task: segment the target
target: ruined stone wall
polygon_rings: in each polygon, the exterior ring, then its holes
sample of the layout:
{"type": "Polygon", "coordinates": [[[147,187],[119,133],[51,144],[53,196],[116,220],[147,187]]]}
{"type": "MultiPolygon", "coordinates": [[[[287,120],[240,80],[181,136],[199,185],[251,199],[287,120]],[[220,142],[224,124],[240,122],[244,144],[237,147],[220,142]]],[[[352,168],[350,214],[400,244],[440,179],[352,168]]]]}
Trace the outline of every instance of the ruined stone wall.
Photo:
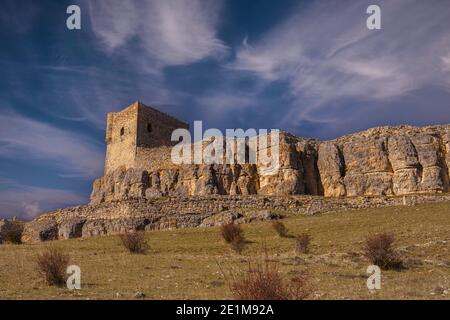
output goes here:
{"type": "Polygon", "coordinates": [[[107,146],[105,164],[105,174],[108,174],[121,167],[128,168],[133,167],[135,162],[136,148],[137,116],[138,105],[133,105],[120,112],[113,112],[109,113],[107,118],[106,141],[107,146]]]}
{"type": "Polygon", "coordinates": [[[137,134],[136,147],[142,147],[151,148],[163,146],[171,146],[177,143],[171,141],[172,132],[176,129],[180,128],[189,129],[189,126],[185,123],[174,118],[155,109],[149,108],[138,102],[138,112],[137,117],[138,121],[137,128],[137,134]]]}
{"type": "Polygon", "coordinates": [[[107,119],[106,139],[107,147],[105,166],[105,175],[114,172],[112,171],[133,168],[141,168],[152,169],[158,164],[162,167],[171,163],[170,158],[170,151],[169,147],[177,143],[171,141],[171,135],[174,130],[180,128],[188,129],[188,125],[168,115],[146,106],[139,102],[136,102],[120,112],[112,112],[108,114],[107,119]]]}
{"type": "Polygon", "coordinates": [[[298,138],[285,132],[280,135],[280,168],[277,174],[272,176],[261,175],[261,166],[248,164],[218,165],[190,165],[170,166],[170,148],[156,150],[145,155],[149,159],[145,166],[109,174],[95,182],[91,199],[92,203],[133,198],[145,198],[149,199],[165,196],[188,196],[218,194],[225,195],[296,195],[300,194],[321,195],[328,197],[357,196],[402,195],[416,193],[432,193],[449,191],[450,142],[450,126],[435,126],[420,128],[402,126],[377,128],[327,141],[298,138]]]}
{"type": "Polygon", "coordinates": [[[138,168],[146,170],[150,172],[160,170],[179,167],[171,162],[171,147],[167,146],[161,146],[163,147],[149,148],[137,147],[136,151],[136,155],[135,168],[138,168]]]}

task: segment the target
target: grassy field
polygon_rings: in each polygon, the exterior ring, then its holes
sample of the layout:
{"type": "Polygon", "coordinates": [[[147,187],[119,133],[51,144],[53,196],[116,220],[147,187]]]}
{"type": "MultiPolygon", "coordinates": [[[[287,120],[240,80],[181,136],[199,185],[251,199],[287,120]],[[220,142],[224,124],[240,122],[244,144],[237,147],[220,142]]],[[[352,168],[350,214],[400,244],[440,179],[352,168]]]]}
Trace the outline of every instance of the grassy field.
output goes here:
{"type": "Polygon", "coordinates": [[[279,238],[268,222],[243,225],[244,232],[249,243],[240,255],[231,251],[221,238],[219,228],[206,228],[153,231],[146,234],[151,249],[144,255],[134,255],[127,252],[122,245],[118,236],[112,236],[59,241],[30,245],[0,245],[0,299],[134,299],[137,291],[144,292],[147,299],[223,299],[232,298],[228,285],[221,271],[246,270],[249,260],[258,259],[266,250],[271,260],[277,261],[284,277],[294,276],[298,271],[307,271],[313,291],[310,299],[450,299],[450,294],[441,292],[450,288],[450,202],[409,207],[397,207],[336,212],[311,216],[291,216],[283,220],[292,235],[307,232],[313,237],[311,251],[307,254],[295,254],[293,238],[279,238]],[[370,263],[362,256],[362,246],[367,235],[378,232],[393,232],[396,237],[395,246],[410,265],[406,271],[382,271],[382,289],[370,293],[366,286],[366,268],[370,263]],[[77,291],[47,286],[37,271],[35,261],[35,256],[49,246],[59,247],[71,256],[71,263],[81,267],[82,277],[82,289],[77,291]]]}

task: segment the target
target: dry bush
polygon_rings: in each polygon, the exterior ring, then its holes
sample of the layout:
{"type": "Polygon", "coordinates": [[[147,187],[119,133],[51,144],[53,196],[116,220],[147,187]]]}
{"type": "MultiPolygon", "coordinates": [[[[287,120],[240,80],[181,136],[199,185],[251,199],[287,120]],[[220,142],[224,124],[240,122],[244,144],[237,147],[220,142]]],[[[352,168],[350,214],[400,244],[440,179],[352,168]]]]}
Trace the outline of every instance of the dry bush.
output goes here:
{"type": "Polygon", "coordinates": [[[243,232],[240,226],[233,223],[231,223],[221,226],[221,234],[223,238],[227,243],[231,243],[237,239],[243,239],[244,237],[243,232]]]}
{"type": "Polygon", "coordinates": [[[248,268],[242,274],[233,276],[230,285],[230,289],[235,299],[242,300],[302,300],[308,297],[311,291],[307,282],[307,277],[305,273],[300,273],[296,276],[286,281],[281,277],[277,262],[271,262],[267,259],[253,263],[249,263],[248,268]]]}
{"type": "Polygon", "coordinates": [[[309,234],[305,234],[305,233],[297,236],[295,240],[296,242],[296,251],[299,253],[308,253],[309,251],[309,246],[311,241],[311,237],[309,234]]]}
{"type": "Polygon", "coordinates": [[[281,222],[277,220],[273,220],[275,221],[272,221],[272,226],[273,228],[277,233],[280,237],[288,237],[288,231],[284,224],[281,222]]]}
{"type": "Polygon", "coordinates": [[[235,238],[234,238],[232,242],[230,244],[231,249],[237,253],[241,253],[244,248],[244,247],[246,243],[244,238],[240,236],[235,238]]]}
{"type": "Polygon", "coordinates": [[[365,244],[364,249],[365,256],[368,258],[371,263],[378,266],[382,269],[386,270],[391,269],[398,270],[404,268],[404,264],[399,254],[391,247],[394,241],[394,237],[392,234],[384,233],[380,233],[368,237],[365,244]]]}
{"type": "Polygon", "coordinates": [[[245,245],[245,238],[243,232],[243,231],[240,226],[233,223],[228,223],[230,224],[223,225],[221,228],[221,234],[224,240],[229,244],[232,249],[238,253],[240,253],[243,249],[245,245]]]}
{"type": "Polygon", "coordinates": [[[120,238],[125,248],[131,253],[143,254],[147,251],[149,247],[147,242],[145,238],[145,232],[141,231],[136,231],[138,232],[135,232],[120,234],[120,238]]]}
{"type": "Polygon", "coordinates": [[[21,244],[22,243],[21,239],[23,230],[22,228],[12,228],[4,232],[3,237],[3,241],[7,243],[17,244],[21,244]]]}
{"type": "Polygon", "coordinates": [[[46,281],[48,285],[63,285],[66,281],[67,276],[66,272],[70,259],[68,255],[63,253],[61,250],[54,248],[49,248],[44,252],[36,257],[36,262],[40,273],[44,276],[46,281]]]}

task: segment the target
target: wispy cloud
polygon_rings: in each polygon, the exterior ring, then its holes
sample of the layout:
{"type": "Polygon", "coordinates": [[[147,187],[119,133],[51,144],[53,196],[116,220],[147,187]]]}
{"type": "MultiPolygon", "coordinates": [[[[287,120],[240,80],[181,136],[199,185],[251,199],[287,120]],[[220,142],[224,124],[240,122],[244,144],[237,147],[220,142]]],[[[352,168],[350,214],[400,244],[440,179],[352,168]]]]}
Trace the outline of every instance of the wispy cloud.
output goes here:
{"type": "Polygon", "coordinates": [[[222,5],[221,1],[214,0],[210,1],[192,0],[157,0],[149,1],[135,0],[126,2],[118,0],[108,1],[88,1],[89,14],[93,30],[100,40],[103,49],[109,52],[126,53],[128,57],[132,57],[136,62],[145,63],[147,67],[156,69],[169,65],[182,65],[192,63],[208,57],[219,58],[226,54],[227,48],[217,36],[217,32],[219,21],[219,15],[222,5]]]}
{"type": "Polygon", "coordinates": [[[346,2],[344,7],[341,2],[316,2],[307,6],[302,5],[291,17],[254,42],[248,38],[237,51],[236,58],[228,67],[232,69],[251,73],[269,82],[278,81],[287,81],[292,95],[297,100],[296,107],[287,113],[282,124],[304,120],[323,120],[324,114],[314,112],[329,102],[335,102],[343,98],[357,98],[361,100],[380,100],[398,97],[428,85],[439,85],[447,81],[442,69],[447,67],[447,56],[450,46],[450,11],[447,3],[440,1],[419,1],[399,0],[378,2],[382,10],[382,30],[368,30],[365,25],[367,16],[365,10],[370,3],[365,1],[346,2]]]}
{"type": "Polygon", "coordinates": [[[42,122],[25,117],[13,112],[3,112],[0,117],[0,156],[15,159],[24,159],[29,161],[44,160],[52,161],[53,165],[60,170],[60,175],[69,175],[72,177],[92,178],[101,174],[103,165],[103,157],[101,145],[86,136],[58,128],[42,122]]]}
{"type": "Polygon", "coordinates": [[[12,181],[8,181],[6,190],[0,190],[0,201],[1,205],[0,212],[0,218],[9,218],[16,216],[21,219],[28,220],[46,211],[70,205],[74,205],[86,202],[85,198],[66,190],[30,186],[17,184],[12,181]]]}
{"type": "Polygon", "coordinates": [[[443,71],[447,71],[450,72],[450,54],[449,52],[447,56],[442,56],[441,58],[443,71]]]}
{"type": "Polygon", "coordinates": [[[204,109],[214,110],[214,112],[225,113],[233,110],[247,107],[255,105],[257,103],[253,97],[242,93],[230,92],[215,91],[213,92],[209,92],[204,94],[197,99],[197,101],[201,107],[206,108],[204,109]]]}

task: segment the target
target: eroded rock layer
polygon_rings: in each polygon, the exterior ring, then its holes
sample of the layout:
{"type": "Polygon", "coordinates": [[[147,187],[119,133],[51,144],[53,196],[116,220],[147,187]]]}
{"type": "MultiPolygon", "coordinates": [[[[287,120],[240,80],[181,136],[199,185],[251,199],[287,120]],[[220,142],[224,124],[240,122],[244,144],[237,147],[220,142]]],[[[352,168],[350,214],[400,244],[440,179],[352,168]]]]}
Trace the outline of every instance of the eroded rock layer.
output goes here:
{"type": "Polygon", "coordinates": [[[420,128],[407,126],[375,128],[328,141],[301,138],[285,133],[280,134],[280,167],[277,174],[270,176],[261,175],[261,166],[248,164],[220,165],[198,165],[168,166],[163,163],[156,169],[138,168],[118,169],[94,181],[91,203],[96,204],[103,202],[141,198],[151,199],[168,196],[239,195],[322,195],[329,197],[387,195],[403,195],[415,193],[428,193],[445,192],[449,190],[450,145],[450,126],[433,126],[420,128]]]}
{"type": "MultiPolygon", "coordinates": [[[[426,194],[397,197],[380,196],[376,197],[347,197],[341,198],[300,195],[286,196],[261,196],[257,195],[241,196],[212,195],[208,196],[180,197],[167,197],[150,200],[144,199],[139,199],[105,202],[94,205],[87,205],[61,209],[42,215],[34,220],[26,223],[21,240],[25,243],[105,235],[111,235],[139,230],[147,230],[198,227],[208,227],[226,224],[231,222],[238,223],[245,223],[278,219],[290,214],[312,214],[329,211],[405,205],[411,206],[416,204],[446,201],[450,200],[450,194],[438,195],[426,194]]],[[[2,232],[0,227],[0,238],[2,232]]]]}

